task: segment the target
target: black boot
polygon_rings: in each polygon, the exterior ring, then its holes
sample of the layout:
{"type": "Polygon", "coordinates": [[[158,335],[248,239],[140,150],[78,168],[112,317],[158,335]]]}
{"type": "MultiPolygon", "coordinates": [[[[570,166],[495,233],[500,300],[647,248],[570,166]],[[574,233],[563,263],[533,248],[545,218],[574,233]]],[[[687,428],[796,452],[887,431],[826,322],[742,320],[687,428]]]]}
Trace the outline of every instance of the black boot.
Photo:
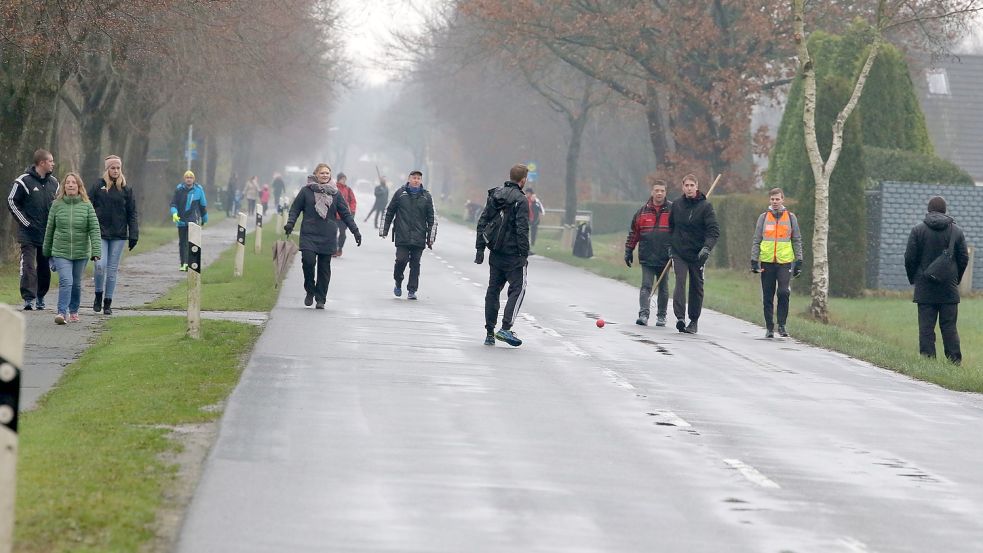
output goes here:
{"type": "Polygon", "coordinates": [[[106,315],[112,315],[112,311],[111,307],[112,299],[108,298],[104,300],[103,309],[103,313],[106,315]]]}
{"type": "Polygon", "coordinates": [[[103,307],[103,292],[95,292],[95,299],[93,305],[93,310],[97,313],[101,312],[103,307]]]}

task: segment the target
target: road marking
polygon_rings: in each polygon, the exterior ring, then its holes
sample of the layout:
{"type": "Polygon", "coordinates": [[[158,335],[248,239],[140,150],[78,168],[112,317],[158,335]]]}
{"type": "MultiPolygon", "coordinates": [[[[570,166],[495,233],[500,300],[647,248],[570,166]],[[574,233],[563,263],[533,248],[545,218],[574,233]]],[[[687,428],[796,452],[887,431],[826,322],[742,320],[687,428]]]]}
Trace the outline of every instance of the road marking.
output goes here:
{"type": "Polygon", "coordinates": [[[620,387],[630,390],[634,390],[635,388],[633,385],[616,372],[610,369],[603,369],[603,373],[611,379],[614,383],[620,387]]]}
{"type": "Polygon", "coordinates": [[[455,267],[450,265],[448,265],[447,268],[450,269],[455,269],[455,267]]]}
{"type": "Polygon", "coordinates": [[[839,539],[839,543],[844,546],[850,551],[857,553],[870,553],[870,550],[867,545],[860,541],[850,537],[839,539]]]}
{"type": "Polygon", "coordinates": [[[477,287],[481,288],[482,286],[483,285],[477,282],[473,282],[472,284],[476,287],[477,287]]]}
{"type": "Polygon", "coordinates": [[[454,274],[459,276],[463,274],[461,271],[454,271],[454,274]]]}
{"type": "Polygon", "coordinates": [[[766,477],[753,467],[737,459],[724,459],[725,463],[738,471],[748,480],[753,483],[765,488],[780,489],[778,484],[766,477]]]}
{"type": "Polygon", "coordinates": [[[657,417],[655,424],[666,426],[686,427],[690,427],[692,425],[671,411],[663,410],[656,410],[648,414],[657,417]]]}
{"type": "Polygon", "coordinates": [[[589,354],[585,352],[571,342],[565,341],[563,343],[566,348],[572,353],[580,357],[589,357],[589,354]]]}
{"type": "Polygon", "coordinates": [[[439,260],[441,260],[443,259],[439,256],[435,254],[434,253],[434,257],[439,260]]]}
{"type": "Polygon", "coordinates": [[[467,277],[462,277],[462,280],[467,281],[469,281],[472,280],[467,277]]]}

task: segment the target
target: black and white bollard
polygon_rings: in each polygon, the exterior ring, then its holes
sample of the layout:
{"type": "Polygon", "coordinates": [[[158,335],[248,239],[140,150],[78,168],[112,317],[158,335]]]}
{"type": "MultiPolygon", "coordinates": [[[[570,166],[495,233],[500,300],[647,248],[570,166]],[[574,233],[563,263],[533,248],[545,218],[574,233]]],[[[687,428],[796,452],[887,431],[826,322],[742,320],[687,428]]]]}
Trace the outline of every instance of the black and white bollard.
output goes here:
{"type": "Polygon", "coordinates": [[[246,227],[247,217],[245,213],[239,212],[237,219],[238,226],[237,235],[237,241],[235,261],[234,272],[234,277],[241,277],[243,274],[244,261],[246,237],[246,227]]]}
{"type": "Polygon", "coordinates": [[[20,368],[23,363],[25,332],[25,321],[22,315],[6,305],[0,305],[0,553],[10,553],[13,548],[13,542],[16,488],[16,468],[18,453],[18,437],[17,430],[20,388],[20,368]]]}
{"type": "Polygon", "coordinates": [[[193,339],[201,339],[201,319],[200,315],[201,297],[202,242],[201,226],[190,222],[189,227],[189,260],[188,285],[187,336],[193,339]]]}
{"type": "Polygon", "coordinates": [[[263,217],[264,215],[262,205],[257,205],[256,217],[255,224],[256,228],[255,233],[255,247],[254,251],[257,255],[262,253],[262,237],[263,217]]]}

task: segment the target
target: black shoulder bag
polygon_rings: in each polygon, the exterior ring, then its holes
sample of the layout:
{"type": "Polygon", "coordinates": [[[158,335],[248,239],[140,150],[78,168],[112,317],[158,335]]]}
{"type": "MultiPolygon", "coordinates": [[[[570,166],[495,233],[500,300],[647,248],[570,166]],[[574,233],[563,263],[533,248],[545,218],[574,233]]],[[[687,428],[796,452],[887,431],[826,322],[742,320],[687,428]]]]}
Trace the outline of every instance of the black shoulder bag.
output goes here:
{"type": "Polygon", "coordinates": [[[938,257],[931,262],[924,272],[924,276],[931,282],[939,284],[944,284],[955,283],[958,279],[958,271],[954,257],[954,252],[955,232],[954,225],[950,225],[950,235],[947,249],[942,252],[938,257]]]}

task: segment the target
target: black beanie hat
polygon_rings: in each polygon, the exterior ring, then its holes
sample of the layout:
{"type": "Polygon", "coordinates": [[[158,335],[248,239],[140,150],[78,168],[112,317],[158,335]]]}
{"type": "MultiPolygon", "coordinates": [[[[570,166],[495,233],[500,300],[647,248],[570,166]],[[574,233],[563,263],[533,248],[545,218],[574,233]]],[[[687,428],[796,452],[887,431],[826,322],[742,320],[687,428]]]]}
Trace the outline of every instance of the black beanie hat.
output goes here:
{"type": "Polygon", "coordinates": [[[944,198],[940,196],[934,196],[929,200],[928,205],[928,212],[934,212],[943,213],[943,214],[947,212],[947,206],[946,202],[944,198]]]}

